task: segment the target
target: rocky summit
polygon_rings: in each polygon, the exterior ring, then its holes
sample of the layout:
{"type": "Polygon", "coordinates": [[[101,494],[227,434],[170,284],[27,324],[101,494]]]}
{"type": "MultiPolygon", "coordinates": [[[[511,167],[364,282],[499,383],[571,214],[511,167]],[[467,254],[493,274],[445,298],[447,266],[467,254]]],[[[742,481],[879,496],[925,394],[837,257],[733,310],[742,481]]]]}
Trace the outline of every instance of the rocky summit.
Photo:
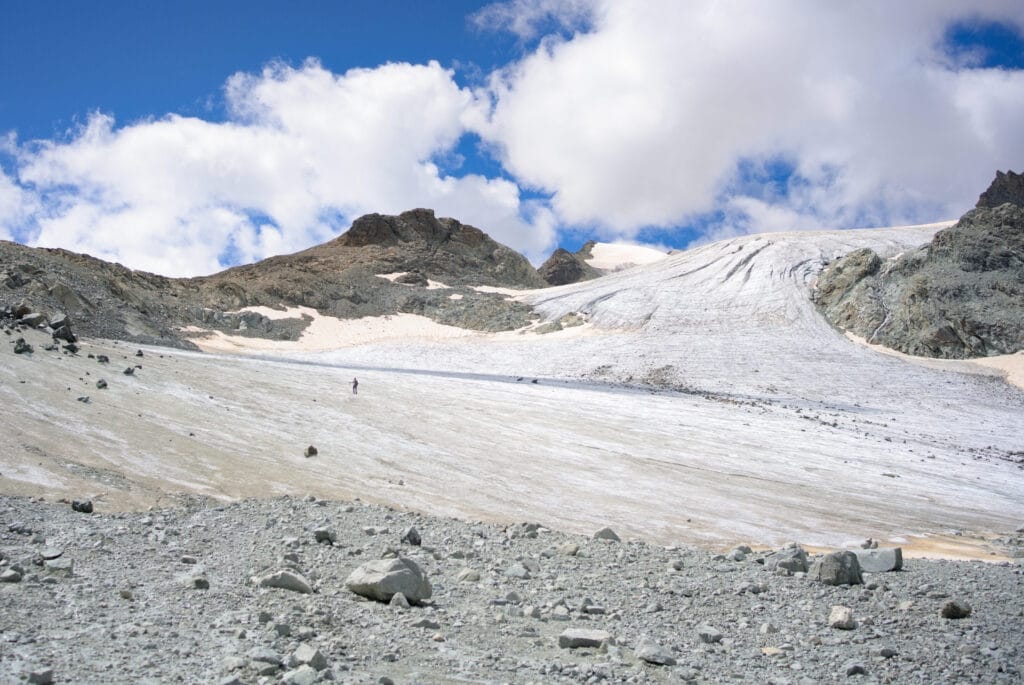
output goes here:
{"type": "Polygon", "coordinates": [[[837,327],[848,330],[870,341],[913,355],[946,358],[980,357],[1013,353],[1024,348],[1024,175],[1001,171],[975,207],[951,227],[938,232],[930,243],[885,260],[869,248],[855,250],[827,266],[819,277],[813,297],[823,314],[837,327]]]}
{"type": "Polygon", "coordinates": [[[60,249],[32,248],[0,240],[0,307],[24,307],[56,317],[65,314],[84,335],[177,347],[190,347],[189,336],[181,330],[190,326],[242,335],[294,341],[310,323],[310,317],[271,318],[242,308],[260,306],[281,310],[290,307],[307,307],[325,315],[346,318],[412,313],[426,316],[440,323],[481,331],[512,330],[526,325],[537,318],[530,307],[493,292],[481,292],[478,287],[529,289],[548,285],[522,255],[490,238],[481,230],[448,218],[437,218],[431,209],[415,209],[396,216],[373,214],[356,219],[350,230],[333,240],[294,254],[274,257],[209,276],[193,278],[166,278],[60,249]],[[446,288],[432,288],[431,283],[443,284],[446,288]]]}
{"type": "MultiPolygon", "coordinates": [[[[900,572],[863,572],[862,583],[836,584],[778,562],[809,555],[796,545],[774,554],[741,547],[719,554],[689,547],[657,546],[610,536],[566,535],[535,523],[496,525],[430,517],[371,504],[291,497],[227,502],[181,495],[173,505],[132,513],[74,510],[68,503],[0,496],[0,683],[327,683],[791,683],[1020,682],[1024,665],[1024,635],[1018,629],[1024,609],[1024,571],[1019,565],[908,559],[900,572]],[[422,535],[419,546],[401,540],[411,526],[422,535]]],[[[811,566],[828,565],[829,557],[810,556],[811,566]]]]}
{"type": "Polygon", "coordinates": [[[602,275],[601,271],[590,266],[586,261],[594,244],[592,240],[586,244],[577,253],[571,253],[562,248],[556,249],[545,263],[537,270],[541,277],[550,285],[555,286],[568,284],[596,278],[602,275]]]}

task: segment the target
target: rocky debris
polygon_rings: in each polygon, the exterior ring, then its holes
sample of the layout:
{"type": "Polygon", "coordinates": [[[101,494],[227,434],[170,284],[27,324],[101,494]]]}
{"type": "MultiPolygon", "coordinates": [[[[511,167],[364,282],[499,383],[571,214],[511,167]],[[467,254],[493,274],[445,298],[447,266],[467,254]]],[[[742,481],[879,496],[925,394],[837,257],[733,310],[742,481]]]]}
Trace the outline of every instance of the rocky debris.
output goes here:
{"type": "Polygon", "coordinates": [[[94,509],[93,502],[87,499],[81,500],[76,499],[71,502],[72,511],[89,514],[93,513],[94,509]]]}
{"type": "Polygon", "coordinates": [[[971,616],[972,612],[972,607],[966,601],[960,600],[951,600],[943,605],[940,612],[941,617],[947,619],[963,619],[971,616]]]}
{"type": "Polygon", "coordinates": [[[304,453],[304,457],[309,458],[318,455],[318,451],[316,447],[312,445],[310,445],[305,448],[304,453]]]}
{"type": "Polygon", "coordinates": [[[259,587],[266,588],[276,588],[298,593],[303,594],[309,594],[313,592],[312,586],[307,579],[300,574],[286,569],[275,571],[254,579],[254,583],[259,587]]]}
{"type": "Polygon", "coordinates": [[[539,275],[550,285],[557,286],[588,280],[599,277],[601,272],[587,264],[579,254],[571,253],[562,248],[557,248],[538,270],[539,275]]]}
{"type": "Polygon", "coordinates": [[[33,347],[22,338],[20,337],[16,339],[13,350],[15,354],[24,354],[33,352],[33,347]]]}
{"type": "Polygon", "coordinates": [[[558,637],[558,647],[565,649],[590,648],[595,648],[599,647],[603,644],[611,642],[612,638],[611,634],[605,630],[583,629],[579,629],[574,628],[564,630],[558,637]]]}
{"type": "Polygon", "coordinates": [[[618,535],[609,527],[605,527],[594,533],[593,538],[597,540],[604,540],[616,542],[620,542],[621,541],[618,535]]]}
{"type": "Polygon", "coordinates": [[[858,585],[863,583],[860,565],[856,554],[850,551],[838,551],[824,555],[813,563],[808,573],[808,579],[815,580],[827,585],[858,585]]]}
{"type": "Polygon", "coordinates": [[[870,249],[856,250],[825,267],[811,296],[827,319],[835,326],[850,331],[868,340],[909,354],[943,358],[965,358],[1009,354],[1024,348],[1024,197],[1020,190],[1024,176],[1012,172],[998,173],[990,188],[981,195],[977,207],[966,213],[954,226],[937,232],[931,243],[884,261],[870,249]]]}
{"type": "Polygon", "coordinates": [[[888,548],[877,548],[854,550],[862,572],[877,573],[899,571],[903,565],[902,549],[898,547],[888,548]]]}
{"type": "Polygon", "coordinates": [[[358,595],[387,603],[397,593],[402,593],[409,602],[418,603],[430,598],[432,594],[431,584],[415,561],[407,558],[397,557],[392,559],[384,559],[367,562],[353,570],[346,580],[345,585],[350,591],[358,595]]]}
{"type": "Polygon", "coordinates": [[[106,380],[104,379],[98,379],[95,384],[97,389],[104,389],[108,388],[108,384],[106,380]]]}
{"type": "Polygon", "coordinates": [[[616,544],[527,524],[500,526],[431,517],[360,502],[339,502],[294,497],[226,502],[189,496],[174,507],[141,512],[97,512],[85,518],[65,505],[0,496],[0,573],[21,572],[22,582],[1,584],[0,671],[13,683],[27,681],[29,669],[52,668],[58,682],[163,682],[171,672],[186,682],[420,682],[626,683],[691,682],[836,682],[851,668],[864,682],[1018,682],[1024,638],[1015,627],[1024,608],[1020,564],[905,560],[902,572],[871,577],[867,585],[827,586],[778,568],[769,571],[760,563],[772,555],[748,554],[742,562],[691,547],[663,547],[635,541],[616,544]],[[370,601],[345,589],[345,579],[355,564],[399,548],[432,580],[432,597],[413,611],[370,601]],[[246,579],[286,569],[317,583],[315,595],[266,589],[246,579]],[[966,622],[951,623],[938,618],[941,606],[967,597],[977,610],[966,622]],[[36,561],[59,552],[76,561],[73,577],[52,576],[36,561]],[[828,627],[828,618],[837,604],[852,609],[857,625],[851,633],[828,627]],[[201,564],[211,583],[207,592],[180,583],[201,564]],[[414,526],[431,547],[397,545],[399,536],[414,526]],[[90,617],[89,629],[76,632],[74,640],[58,640],[80,616],[90,617]],[[558,648],[563,632],[600,631],[586,643],[570,632],[564,638],[579,646],[558,648]],[[531,563],[528,579],[506,578],[504,569],[531,563]],[[338,544],[315,544],[315,530],[331,530],[338,544]],[[468,564],[479,574],[477,582],[457,582],[468,564]],[[573,557],[558,552],[569,545],[577,548],[573,557]]]}
{"type": "Polygon", "coordinates": [[[840,605],[836,605],[831,607],[828,619],[828,627],[841,630],[852,630],[856,628],[857,624],[854,617],[852,608],[840,605]]]}

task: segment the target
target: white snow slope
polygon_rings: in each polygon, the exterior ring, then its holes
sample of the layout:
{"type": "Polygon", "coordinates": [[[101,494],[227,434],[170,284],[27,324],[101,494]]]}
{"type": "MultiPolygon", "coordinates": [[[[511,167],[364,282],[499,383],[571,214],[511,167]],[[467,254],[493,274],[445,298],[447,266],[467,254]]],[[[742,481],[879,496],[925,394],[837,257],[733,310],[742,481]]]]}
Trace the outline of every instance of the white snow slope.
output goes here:
{"type": "MultiPolygon", "coordinates": [[[[939,226],[898,229],[757,235],[717,243],[593,281],[521,294],[552,319],[578,311],[589,324],[550,335],[500,334],[441,340],[401,339],[319,353],[274,349],[274,359],[165,352],[132,379],[134,398],[91,391],[93,423],[84,423],[71,391],[45,408],[51,420],[45,441],[68,445],[77,462],[138,484],[130,497],[127,486],[97,478],[94,487],[137,506],[151,488],[193,490],[228,497],[288,492],[371,499],[436,514],[504,521],[532,521],[585,534],[609,524],[621,534],[663,542],[723,545],[739,541],[770,545],[793,539],[812,545],[839,546],[870,537],[903,543],[921,553],[980,554],[982,537],[1021,526],[1024,474],[1011,453],[1024,450],[1024,393],[996,377],[945,371],[877,352],[848,340],[816,314],[808,292],[824,261],[865,245],[889,256],[928,240],[939,226]],[[677,390],[622,388],[593,380],[667,383],[677,390]],[[302,459],[305,444],[316,444],[320,456],[302,459]],[[348,394],[352,375],[360,378],[360,395],[348,394]]],[[[14,462],[1,469],[0,489],[76,494],[83,481],[68,482],[67,464],[48,465],[32,424],[35,388],[4,381],[6,419],[0,423],[1,446],[14,462]]],[[[54,396],[75,382],[66,362],[48,370],[54,396]]],[[[4,354],[0,370],[16,378],[28,362],[4,354]]]]}

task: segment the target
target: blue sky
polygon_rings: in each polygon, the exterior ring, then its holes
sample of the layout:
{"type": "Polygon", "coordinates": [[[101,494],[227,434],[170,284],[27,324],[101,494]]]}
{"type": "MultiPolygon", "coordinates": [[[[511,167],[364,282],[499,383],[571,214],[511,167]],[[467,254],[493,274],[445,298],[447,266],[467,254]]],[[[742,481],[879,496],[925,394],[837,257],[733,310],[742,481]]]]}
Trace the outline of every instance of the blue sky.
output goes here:
{"type": "Polygon", "coordinates": [[[588,239],[641,241],[676,247],[752,232],[898,224],[954,218],[969,207],[997,169],[1022,169],[1024,136],[1018,121],[1024,108],[1024,9],[1018,1],[863,3],[843,8],[798,0],[770,8],[757,2],[564,0],[460,1],[126,2],[74,3],[4,1],[0,11],[0,238],[71,249],[168,275],[198,274],[315,244],[339,234],[361,213],[425,206],[476,225],[538,261],[560,244],[573,250],[588,239]]]}

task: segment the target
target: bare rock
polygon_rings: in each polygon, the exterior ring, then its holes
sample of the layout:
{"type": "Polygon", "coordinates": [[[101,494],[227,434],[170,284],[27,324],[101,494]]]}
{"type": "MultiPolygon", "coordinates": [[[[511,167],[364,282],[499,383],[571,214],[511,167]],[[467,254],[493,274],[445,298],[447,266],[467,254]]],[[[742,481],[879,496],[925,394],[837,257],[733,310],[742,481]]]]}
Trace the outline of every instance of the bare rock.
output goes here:
{"type": "Polygon", "coordinates": [[[346,587],[355,594],[387,603],[397,593],[401,593],[413,604],[432,597],[432,586],[417,564],[410,559],[398,557],[391,559],[381,559],[368,562],[356,568],[345,581],[346,587]]]}

